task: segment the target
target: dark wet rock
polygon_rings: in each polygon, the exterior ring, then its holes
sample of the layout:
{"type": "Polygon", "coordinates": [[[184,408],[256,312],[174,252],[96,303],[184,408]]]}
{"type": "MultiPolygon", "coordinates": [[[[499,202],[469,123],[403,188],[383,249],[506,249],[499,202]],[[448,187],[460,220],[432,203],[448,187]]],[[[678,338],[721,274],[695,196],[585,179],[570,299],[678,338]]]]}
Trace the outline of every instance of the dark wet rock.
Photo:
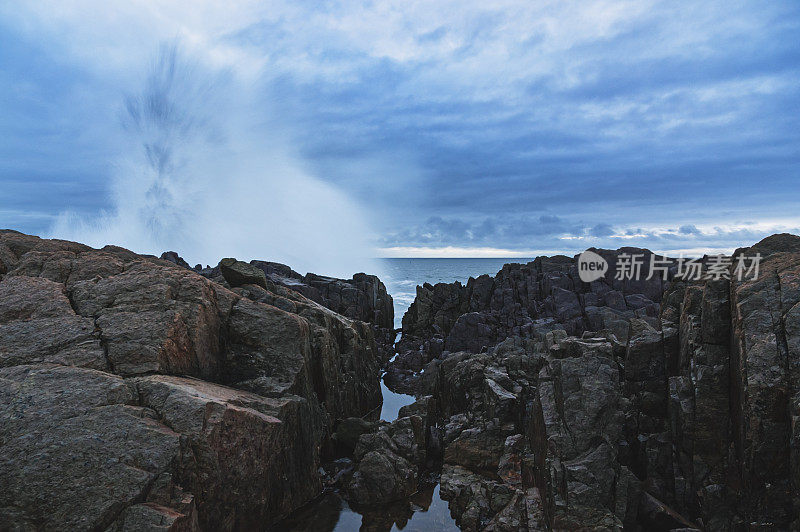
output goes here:
{"type": "Polygon", "coordinates": [[[326,488],[342,489],[346,488],[352,475],[355,465],[352,459],[348,457],[343,457],[333,460],[328,460],[323,463],[321,472],[323,483],[326,488]]]}
{"type": "Polygon", "coordinates": [[[450,352],[430,351],[421,348],[398,353],[386,366],[386,370],[383,379],[387,387],[394,392],[412,395],[424,395],[428,393],[427,389],[430,388],[430,380],[435,374],[435,367],[440,359],[430,357],[435,353],[442,358],[448,356],[450,352]]]}
{"type": "Polygon", "coordinates": [[[341,420],[337,425],[335,431],[332,437],[332,443],[336,449],[336,454],[342,456],[352,456],[360,438],[364,434],[370,433],[376,431],[378,426],[375,422],[371,422],[357,417],[351,417],[341,420]]]}
{"type": "Polygon", "coordinates": [[[304,282],[320,291],[323,305],[347,317],[374,324],[380,328],[387,329],[394,329],[394,315],[392,298],[388,294],[384,285],[376,276],[358,273],[350,280],[343,280],[309,274],[304,277],[304,282]]]}
{"type": "Polygon", "coordinates": [[[420,389],[420,383],[421,375],[412,370],[400,369],[390,365],[383,377],[383,381],[390,390],[396,393],[411,395],[416,394],[420,389]]]}
{"type": "Polygon", "coordinates": [[[461,465],[475,471],[495,471],[499,465],[504,449],[504,432],[500,429],[495,429],[479,426],[464,430],[454,439],[448,442],[445,450],[444,459],[446,463],[461,465]]]}
{"type": "Polygon", "coordinates": [[[640,521],[648,530],[661,531],[673,531],[678,530],[695,531],[699,531],[700,527],[686,519],[674,510],[648,493],[644,493],[641,498],[639,509],[639,515],[640,521]]]}
{"type": "Polygon", "coordinates": [[[413,403],[404,406],[399,409],[398,418],[404,418],[414,416],[419,416],[422,420],[423,424],[428,427],[435,422],[437,414],[436,410],[437,406],[436,402],[433,396],[428,395],[417,398],[413,403]]]}
{"type": "Polygon", "coordinates": [[[388,450],[376,451],[369,452],[362,457],[348,487],[348,493],[350,500],[357,504],[364,505],[376,505],[398,500],[410,495],[417,490],[417,476],[415,466],[404,458],[388,450]]]}
{"type": "Polygon", "coordinates": [[[774,252],[761,264],[761,275],[757,281],[732,281],[731,294],[732,323],[731,370],[733,378],[732,425],[734,448],[743,478],[743,497],[754,521],[800,525],[799,510],[797,465],[799,442],[795,428],[800,417],[800,395],[797,389],[800,347],[800,254],[774,252]]]}
{"type": "Polygon", "coordinates": [[[433,397],[421,397],[415,402],[402,408],[398,419],[390,423],[367,424],[356,420],[345,420],[346,425],[336,431],[347,432],[347,440],[351,441],[355,434],[360,433],[352,455],[356,466],[346,489],[349,503],[362,507],[388,504],[410,496],[425,484],[425,472],[433,470],[435,460],[440,457],[441,442],[435,430],[436,406],[433,397]]]}
{"type": "Polygon", "coordinates": [[[421,468],[426,464],[427,448],[426,428],[423,418],[416,415],[399,418],[393,422],[382,425],[377,431],[364,434],[359,438],[354,454],[357,465],[347,490],[349,500],[354,504],[368,506],[388,503],[406,497],[416,492],[419,485],[421,468]]]}
{"type": "Polygon", "coordinates": [[[442,470],[441,481],[441,497],[450,502],[451,513],[457,517],[457,523],[462,530],[472,531],[481,530],[488,526],[492,519],[511,503],[516,493],[512,488],[501,482],[476,474],[461,466],[455,465],[445,465],[442,470]]]}
{"type": "Polygon", "coordinates": [[[458,353],[441,361],[439,383],[435,395],[440,405],[445,464],[442,474],[442,493],[463,530],[506,530],[558,528],[571,529],[582,526],[615,528],[636,519],[639,481],[618,460],[618,445],[624,438],[624,412],[628,406],[611,344],[601,340],[580,340],[560,334],[549,333],[538,340],[510,338],[483,354],[458,353]],[[559,356],[548,354],[547,340],[559,356]]]}

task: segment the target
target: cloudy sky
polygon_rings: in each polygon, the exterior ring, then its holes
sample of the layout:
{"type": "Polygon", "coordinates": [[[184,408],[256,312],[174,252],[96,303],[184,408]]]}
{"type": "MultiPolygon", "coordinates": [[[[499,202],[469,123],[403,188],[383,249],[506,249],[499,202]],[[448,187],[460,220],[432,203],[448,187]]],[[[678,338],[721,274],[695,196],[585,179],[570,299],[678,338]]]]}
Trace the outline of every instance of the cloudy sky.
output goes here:
{"type": "MultiPolygon", "coordinates": [[[[235,2],[31,2],[26,6],[0,0],[0,226],[62,237],[64,213],[88,220],[123,209],[126,200],[113,190],[121,156],[136,152],[123,128],[126,98],[137,92],[163,43],[176,43],[206,76],[224,78],[225,105],[206,104],[206,108],[247,118],[247,126],[226,126],[228,137],[251,136],[248,152],[277,144],[294,171],[283,176],[282,166],[247,164],[256,179],[248,194],[268,204],[278,188],[292,188],[297,172],[323,187],[322,199],[359,213],[369,245],[381,256],[507,256],[633,245],[669,252],[734,248],[780,230],[800,233],[800,2],[787,1],[511,1],[235,2]]],[[[325,226],[335,209],[310,209],[316,227],[325,226]]],[[[266,225],[291,237],[293,227],[272,221],[266,225]]],[[[228,173],[222,167],[215,177],[224,188],[228,173]]]]}

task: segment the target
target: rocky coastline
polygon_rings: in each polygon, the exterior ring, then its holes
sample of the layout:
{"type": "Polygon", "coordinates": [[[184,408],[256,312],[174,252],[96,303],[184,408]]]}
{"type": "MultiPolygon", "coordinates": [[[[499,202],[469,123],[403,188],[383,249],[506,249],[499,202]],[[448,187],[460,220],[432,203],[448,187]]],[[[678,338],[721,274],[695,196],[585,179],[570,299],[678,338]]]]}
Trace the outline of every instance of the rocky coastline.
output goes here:
{"type": "Polygon", "coordinates": [[[228,259],[213,271],[197,272],[174,260],[143,256],[112,246],[97,250],[72,242],[45,240],[8,230],[0,232],[0,486],[0,528],[18,530],[262,530],[320,494],[323,480],[320,471],[337,420],[352,417],[376,418],[382,400],[379,385],[380,356],[374,337],[392,313],[391,299],[378,279],[364,275],[347,282],[313,277],[302,290],[345,313],[361,312],[371,323],[343,316],[267,276],[259,267],[228,259]]]}
{"type": "Polygon", "coordinates": [[[674,263],[666,278],[616,280],[613,267],[622,254],[652,255],[643,249],[595,250],[611,264],[605,276],[588,284],[579,279],[575,257],[540,257],[529,264],[507,264],[495,277],[482,276],[469,282],[418,286],[416,300],[405,315],[398,356],[387,366],[387,382],[420,398],[417,404],[435,420],[429,433],[442,453],[441,493],[462,530],[795,530],[800,528],[800,442],[797,432],[800,406],[800,237],[780,233],[736,253],[763,256],[758,280],[687,280],[677,276],[674,263]]]}
{"type": "MultiPolygon", "coordinates": [[[[377,277],[360,273],[347,280],[298,273],[283,264],[225,258],[215,267],[191,267],[173,251],[153,258],[110,245],[101,249],[0,230],[0,507],[0,530],[281,530],[282,520],[328,490],[336,490],[354,507],[383,508],[436,483],[461,530],[787,530],[800,528],[800,254],[800,236],[774,235],[741,252],[764,256],[758,280],[686,280],[671,266],[666,280],[616,280],[612,271],[621,254],[648,250],[594,250],[612,265],[605,276],[588,284],[580,280],[574,256],[542,257],[461,283],[423,285],[403,319],[400,340],[395,343],[393,300],[377,277]],[[394,421],[379,421],[381,372],[388,388],[417,397],[394,421]]],[[[374,523],[374,530],[390,530],[392,520],[374,523]]]]}

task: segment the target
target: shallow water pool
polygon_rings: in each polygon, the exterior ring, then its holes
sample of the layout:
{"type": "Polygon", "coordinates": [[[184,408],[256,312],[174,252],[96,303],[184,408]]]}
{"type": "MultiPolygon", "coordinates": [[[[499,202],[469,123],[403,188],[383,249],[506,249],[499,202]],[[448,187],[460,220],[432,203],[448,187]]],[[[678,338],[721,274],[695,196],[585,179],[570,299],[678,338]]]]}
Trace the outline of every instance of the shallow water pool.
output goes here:
{"type": "Polygon", "coordinates": [[[297,511],[288,519],[279,524],[281,530],[292,532],[308,531],[315,532],[343,532],[347,531],[376,532],[402,531],[407,532],[454,532],[459,530],[450,514],[447,503],[440,498],[438,485],[421,490],[407,500],[390,504],[378,509],[366,509],[359,511],[353,509],[335,492],[328,492],[305,507],[297,511]]]}

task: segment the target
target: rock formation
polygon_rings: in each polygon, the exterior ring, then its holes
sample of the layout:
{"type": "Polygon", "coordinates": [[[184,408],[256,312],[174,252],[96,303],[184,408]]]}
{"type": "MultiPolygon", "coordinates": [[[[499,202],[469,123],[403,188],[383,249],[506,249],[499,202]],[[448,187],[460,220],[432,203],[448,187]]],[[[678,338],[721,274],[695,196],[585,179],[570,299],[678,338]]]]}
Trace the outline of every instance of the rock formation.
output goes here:
{"type": "MultiPolygon", "coordinates": [[[[344,317],[290,289],[272,282],[258,282],[241,271],[236,283],[216,283],[174,261],[142,256],[110,245],[98,251],[77,243],[41,239],[6,230],[0,234],[0,529],[140,530],[145,529],[194,530],[263,529],[321,493],[320,462],[337,419],[375,415],[382,401],[378,381],[379,361],[372,325],[344,317]]],[[[224,261],[222,267],[237,268],[236,261],[224,261]]]]}
{"type": "MultiPolygon", "coordinates": [[[[267,282],[272,286],[281,286],[301,294],[307,298],[345,317],[371,324],[382,363],[388,360],[394,353],[394,310],[392,297],[388,293],[385,286],[377,276],[358,273],[348,280],[329,277],[309,273],[304,276],[284,264],[259,260],[254,260],[248,263],[230,258],[225,258],[214,268],[201,268],[199,264],[193,269],[202,275],[230,288],[248,284],[252,284],[267,288],[267,282]]],[[[170,251],[162,254],[161,258],[189,269],[188,263],[174,252],[170,251]]]]}
{"type": "Polygon", "coordinates": [[[800,520],[800,237],[777,234],[735,254],[762,255],[759,277],[695,280],[679,275],[674,261],[666,262],[667,279],[616,280],[613,273],[622,253],[652,254],[645,250],[594,250],[610,263],[609,273],[592,283],[581,282],[573,257],[540,258],[462,283],[423,285],[403,321],[403,334],[392,362],[391,299],[377,277],[358,274],[348,281],[298,273],[278,263],[224,259],[214,268],[191,268],[175,253],[149,258],[112,246],[97,250],[78,244],[0,230],[0,529],[205,530],[266,529],[329,488],[357,508],[371,508],[366,526],[387,531],[397,521],[374,510],[411,500],[435,480],[458,525],[466,531],[599,530],[797,530],[800,520]],[[386,382],[418,396],[393,422],[378,421],[380,368],[386,365],[386,382]]]}
{"type": "Polygon", "coordinates": [[[442,437],[441,493],[462,530],[727,530],[800,528],[800,446],[796,429],[800,409],[800,236],[776,235],[738,253],[763,255],[759,279],[682,279],[671,266],[666,280],[614,280],[614,263],[622,252],[650,254],[644,250],[595,250],[612,264],[606,276],[589,284],[579,280],[575,260],[564,257],[540,258],[526,265],[507,264],[495,277],[484,276],[461,283],[418,286],[417,298],[404,317],[399,357],[390,365],[387,381],[429,398],[435,417],[430,430],[442,437]]]}

